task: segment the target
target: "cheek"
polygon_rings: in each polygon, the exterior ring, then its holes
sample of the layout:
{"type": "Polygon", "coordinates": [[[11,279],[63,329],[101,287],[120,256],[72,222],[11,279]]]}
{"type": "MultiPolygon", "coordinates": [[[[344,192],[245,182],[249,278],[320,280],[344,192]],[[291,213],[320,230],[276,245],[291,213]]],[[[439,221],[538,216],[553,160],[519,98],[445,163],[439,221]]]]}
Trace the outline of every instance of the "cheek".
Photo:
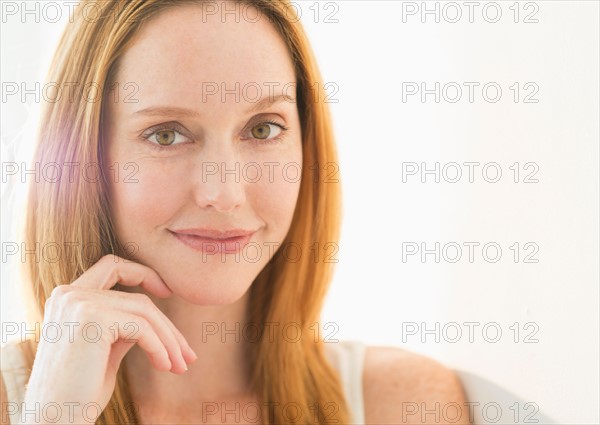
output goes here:
{"type": "Polygon", "coordinates": [[[140,232],[141,228],[150,230],[165,223],[168,219],[174,215],[174,209],[182,203],[185,191],[185,178],[180,167],[170,167],[168,163],[160,165],[155,163],[150,164],[137,161],[128,164],[135,164],[135,172],[133,166],[121,167],[121,174],[113,176],[114,181],[111,186],[111,194],[113,209],[113,215],[119,234],[130,239],[144,236],[147,232],[140,232]],[[122,172],[124,168],[128,168],[127,173],[122,172]]]}
{"type": "Polygon", "coordinates": [[[268,174],[264,175],[260,182],[255,184],[249,183],[247,193],[250,193],[251,202],[260,214],[276,233],[270,235],[279,238],[283,238],[287,232],[291,224],[299,193],[301,172],[300,166],[288,166],[286,170],[281,167],[276,168],[273,172],[273,180],[269,181],[268,174]]]}

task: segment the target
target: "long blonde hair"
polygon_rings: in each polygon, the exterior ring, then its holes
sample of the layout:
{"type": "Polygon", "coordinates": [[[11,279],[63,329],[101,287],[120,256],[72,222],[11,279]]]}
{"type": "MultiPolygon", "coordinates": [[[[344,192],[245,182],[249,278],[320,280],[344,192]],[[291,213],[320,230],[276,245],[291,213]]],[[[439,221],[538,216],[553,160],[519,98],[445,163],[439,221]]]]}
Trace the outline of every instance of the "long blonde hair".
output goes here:
{"type": "MultiPolygon", "coordinates": [[[[295,10],[288,1],[237,0],[236,3],[254,7],[269,18],[288,46],[296,70],[298,108],[302,130],[303,172],[298,202],[290,230],[282,246],[293,243],[300,247],[303,254],[293,261],[286,260],[279,250],[254,280],[250,289],[248,323],[297,323],[302,329],[298,343],[262,338],[251,347],[250,360],[252,364],[254,389],[262,402],[263,423],[286,423],[290,421],[279,409],[267,409],[264,402],[292,403],[304,413],[296,423],[349,423],[349,412],[339,378],[326,360],[322,338],[315,339],[314,324],[319,319],[325,295],[332,277],[334,264],[321,256],[308,255],[312,247],[325,248],[335,246],[339,239],[341,215],[341,192],[338,181],[328,181],[322,173],[331,164],[337,164],[337,155],[327,104],[313,87],[323,88],[323,82],[305,33],[295,10]],[[306,170],[317,170],[322,172],[313,175],[306,170]]],[[[102,123],[104,98],[89,102],[89,88],[94,86],[107,93],[117,69],[118,61],[142,23],[166,8],[188,3],[207,3],[201,0],[134,0],[127,2],[116,0],[85,0],[79,4],[61,39],[47,79],[62,88],[69,82],[78,82],[72,89],[74,96],[65,96],[44,107],[34,161],[41,164],[52,163],[102,164],[102,123]],[[90,3],[94,3],[94,20],[83,14],[91,10],[90,3]]],[[[83,179],[81,173],[73,173],[74,179],[62,178],[59,184],[43,180],[30,186],[24,238],[27,246],[43,246],[49,243],[72,247],[68,261],[28,261],[26,269],[31,286],[34,312],[38,320],[43,317],[45,302],[57,285],[73,282],[102,256],[109,253],[125,255],[114,234],[107,198],[106,181],[83,179]],[[90,256],[89,247],[97,248],[90,256]]],[[[137,423],[122,363],[118,373],[116,386],[111,400],[96,423],[101,424],[137,423]]]]}

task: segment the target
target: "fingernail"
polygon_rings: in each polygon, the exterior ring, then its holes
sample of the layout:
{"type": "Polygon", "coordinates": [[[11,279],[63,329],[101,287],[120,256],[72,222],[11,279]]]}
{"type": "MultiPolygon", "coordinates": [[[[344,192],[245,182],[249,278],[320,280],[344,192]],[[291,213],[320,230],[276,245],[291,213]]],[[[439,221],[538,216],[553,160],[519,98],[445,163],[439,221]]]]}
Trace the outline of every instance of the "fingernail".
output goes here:
{"type": "Polygon", "coordinates": [[[193,356],[193,360],[196,360],[198,357],[194,350],[188,345],[188,352],[193,356]]]}

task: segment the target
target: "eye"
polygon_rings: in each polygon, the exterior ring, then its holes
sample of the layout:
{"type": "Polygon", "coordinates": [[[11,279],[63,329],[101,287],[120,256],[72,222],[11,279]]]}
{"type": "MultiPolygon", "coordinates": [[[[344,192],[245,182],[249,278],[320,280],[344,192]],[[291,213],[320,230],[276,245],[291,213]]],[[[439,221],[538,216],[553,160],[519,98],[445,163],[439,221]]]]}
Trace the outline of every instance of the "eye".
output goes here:
{"type": "Polygon", "coordinates": [[[175,132],[172,130],[162,130],[164,131],[159,131],[155,133],[155,138],[158,143],[162,145],[169,145],[173,143],[176,137],[175,132]]]}
{"type": "Polygon", "coordinates": [[[266,121],[258,124],[252,127],[251,131],[252,137],[258,140],[262,141],[277,140],[281,135],[287,128],[281,124],[273,121],[266,121]]]}
{"type": "Polygon", "coordinates": [[[178,144],[186,141],[185,136],[173,129],[161,129],[151,133],[148,138],[149,140],[157,143],[162,146],[169,146],[174,144],[178,144]]]}

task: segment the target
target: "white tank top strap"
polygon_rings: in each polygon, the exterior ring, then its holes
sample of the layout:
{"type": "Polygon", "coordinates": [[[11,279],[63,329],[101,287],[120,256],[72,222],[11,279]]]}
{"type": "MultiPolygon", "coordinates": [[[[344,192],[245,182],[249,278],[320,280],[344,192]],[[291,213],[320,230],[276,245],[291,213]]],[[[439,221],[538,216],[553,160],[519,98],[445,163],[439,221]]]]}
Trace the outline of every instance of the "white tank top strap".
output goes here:
{"type": "Polygon", "coordinates": [[[352,415],[352,424],[365,424],[365,419],[363,393],[363,375],[364,361],[366,346],[363,342],[354,340],[346,340],[337,342],[324,343],[326,355],[339,374],[342,384],[352,415]]]}
{"type": "Polygon", "coordinates": [[[7,405],[5,411],[11,424],[21,424],[21,417],[22,403],[24,399],[26,387],[30,374],[30,370],[26,363],[25,357],[21,347],[21,342],[12,340],[7,342],[0,347],[0,368],[7,395],[7,405]]]}

